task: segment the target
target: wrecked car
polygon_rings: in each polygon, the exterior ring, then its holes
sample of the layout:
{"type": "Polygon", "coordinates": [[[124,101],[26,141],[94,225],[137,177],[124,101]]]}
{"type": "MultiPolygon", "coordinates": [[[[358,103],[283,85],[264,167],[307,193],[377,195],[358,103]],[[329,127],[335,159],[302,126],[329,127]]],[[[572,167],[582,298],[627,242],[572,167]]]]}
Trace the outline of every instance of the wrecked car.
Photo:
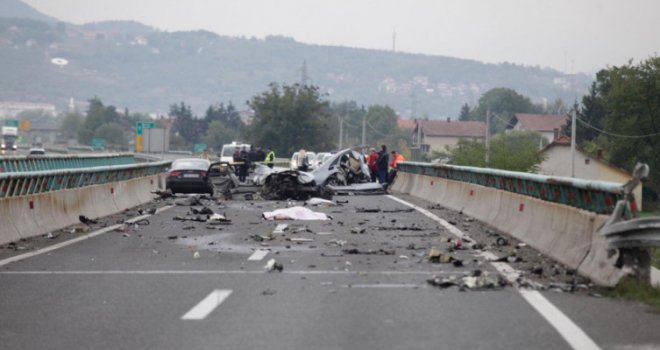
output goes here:
{"type": "Polygon", "coordinates": [[[280,168],[271,168],[261,165],[257,166],[253,180],[255,184],[262,187],[261,196],[265,199],[294,199],[303,200],[313,197],[327,198],[334,194],[336,189],[338,194],[353,193],[366,193],[383,192],[382,185],[375,183],[370,183],[370,173],[361,153],[350,149],[346,149],[333,155],[316,169],[311,172],[305,172],[280,168]]]}

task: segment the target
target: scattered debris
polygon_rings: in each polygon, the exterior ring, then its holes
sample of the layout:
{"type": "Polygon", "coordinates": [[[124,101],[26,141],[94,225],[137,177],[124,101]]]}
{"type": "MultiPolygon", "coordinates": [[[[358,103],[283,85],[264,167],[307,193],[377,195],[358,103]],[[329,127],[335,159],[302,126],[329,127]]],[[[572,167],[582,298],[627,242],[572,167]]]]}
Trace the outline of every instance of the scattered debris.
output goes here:
{"type": "Polygon", "coordinates": [[[353,249],[345,249],[341,251],[345,254],[354,255],[394,255],[396,251],[392,250],[379,249],[377,250],[362,250],[355,248],[351,248],[353,249]]]}
{"type": "Polygon", "coordinates": [[[300,243],[308,242],[312,242],[315,240],[311,238],[294,237],[292,238],[287,238],[287,242],[288,241],[300,243]]]}
{"type": "Polygon", "coordinates": [[[458,278],[456,276],[452,276],[445,278],[440,278],[436,276],[426,281],[428,284],[432,286],[444,289],[454,286],[458,286],[462,290],[498,290],[507,285],[506,281],[498,275],[498,278],[491,278],[488,273],[480,270],[474,270],[471,275],[458,278]]]}
{"type": "Polygon", "coordinates": [[[193,259],[199,259],[201,256],[199,252],[197,251],[196,250],[193,254],[193,259]]]}
{"type": "Polygon", "coordinates": [[[224,216],[226,215],[221,215],[216,213],[211,214],[206,221],[209,224],[227,224],[232,222],[228,219],[224,216]]]}
{"type": "Polygon", "coordinates": [[[201,197],[197,195],[193,195],[195,196],[190,196],[183,198],[178,199],[174,201],[174,204],[180,206],[192,206],[201,205],[201,200],[200,202],[201,197]]]}
{"type": "Polygon", "coordinates": [[[312,198],[311,198],[305,202],[305,205],[316,206],[336,206],[337,204],[336,202],[322,198],[314,197],[312,198]]]}
{"type": "Polygon", "coordinates": [[[175,240],[178,239],[178,235],[173,235],[166,237],[171,240],[175,240]]]}
{"type": "Polygon", "coordinates": [[[282,234],[287,230],[288,226],[287,224],[278,224],[273,232],[273,234],[282,234]]]}
{"type": "Polygon", "coordinates": [[[378,208],[358,208],[360,207],[356,208],[356,213],[380,213],[382,209],[378,208]]]}
{"type": "Polygon", "coordinates": [[[351,230],[351,233],[356,234],[364,234],[366,232],[366,228],[357,227],[353,227],[351,230]]]}
{"type": "Polygon", "coordinates": [[[268,296],[276,294],[276,291],[271,289],[267,289],[263,291],[262,290],[261,295],[268,296]]]}
{"type": "Polygon", "coordinates": [[[268,261],[264,267],[267,273],[268,272],[276,271],[281,272],[283,271],[283,266],[282,264],[278,262],[273,258],[268,261]]]}
{"type": "Polygon", "coordinates": [[[166,191],[155,190],[157,191],[153,191],[150,193],[158,195],[161,199],[164,199],[173,197],[173,194],[171,190],[169,189],[164,190],[166,191]]]}
{"type": "Polygon", "coordinates": [[[496,245],[499,246],[507,246],[509,244],[507,239],[506,241],[506,239],[502,237],[498,237],[496,241],[496,245]]]}
{"type": "Polygon", "coordinates": [[[196,214],[208,215],[212,215],[214,214],[213,210],[205,206],[201,208],[203,209],[198,209],[193,207],[189,209],[192,214],[198,215],[196,214]]]}
{"type": "Polygon", "coordinates": [[[87,225],[98,224],[99,222],[98,220],[90,219],[83,215],[79,215],[79,221],[82,223],[87,225]]]}

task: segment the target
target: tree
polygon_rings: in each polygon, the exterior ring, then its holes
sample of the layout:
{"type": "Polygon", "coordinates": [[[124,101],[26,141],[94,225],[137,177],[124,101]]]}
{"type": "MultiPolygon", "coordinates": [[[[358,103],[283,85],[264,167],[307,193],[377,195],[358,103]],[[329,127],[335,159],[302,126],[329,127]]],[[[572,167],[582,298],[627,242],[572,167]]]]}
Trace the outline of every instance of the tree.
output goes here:
{"type": "Polygon", "coordinates": [[[123,127],[117,123],[108,123],[104,124],[97,129],[94,135],[95,137],[105,139],[108,145],[113,148],[126,149],[128,145],[128,140],[125,132],[123,127]]]}
{"type": "Polygon", "coordinates": [[[463,104],[459,113],[459,120],[462,121],[466,121],[470,120],[470,108],[468,104],[466,103],[464,104],[463,104]]]}
{"type": "Polygon", "coordinates": [[[490,110],[492,116],[491,123],[491,133],[495,133],[504,130],[511,117],[516,113],[542,113],[542,107],[533,104],[530,99],[522,95],[518,94],[515,90],[507,88],[493,88],[485,93],[481,96],[476,107],[470,114],[470,120],[486,121],[486,117],[487,111],[490,110]]]}
{"type": "Polygon", "coordinates": [[[245,125],[242,121],[238,112],[231,102],[225,107],[223,103],[209,106],[206,111],[205,116],[203,120],[204,124],[204,132],[208,128],[211,122],[216,121],[220,121],[227,128],[237,134],[239,138],[244,134],[245,125]]]}
{"type": "MultiPolygon", "coordinates": [[[[495,135],[491,141],[490,163],[487,167],[512,171],[529,172],[537,172],[540,164],[544,159],[544,155],[539,152],[538,148],[542,136],[536,132],[522,131],[513,131],[509,133],[495,135]]],[[[471,141],[463,139],[459,141],[456,147],[451,150],[453,161],[454,164],[467,166],[486,167],[485,158],[485,144],[481,141],[471,141]]]]}
{"type": "Polygon", "coordinates": [[[201,135],[201,124],[198,118],[194,117],[190,105],[186,105],[183,101],[178,105],[173,103],[170,107],[169,115],[175,119],[173,125],[172,131],[182,137],[186,144],[190,146],[198,141],[201,135]]]}
{"type": "Polygon", "coordinates": [[[77,138],[78,132],[83,124],[83,117],[80,113],[74,112],[70,112],[60,116],[60,131],[66,139],[73,139],[77,138]]]}
{"type": "Polygon", "coordinates": [[[306,85],[279,85],[271,82],[269,90],[253,97],[247,104],[255,111],[253,122],[248,129],[248,135],[252,144],[273,147],[277,154],[289,154],[302,148],[314,150],[324,150],[331,149],[333,144],[330,132],[330,126],[333,121],[330,111],[329,103],[323,99],[318,87],[306,85]]]}
{"type": "Polygon", "coordinates": [[[203,138],[204,143],[208,145],[208,147],[220,150],[224,144],[230,143],[234,140],[238,139],[238,134],[233,130],[225,126],[224,122],[217,120],[215,120],[210,123],[206,133],[203,138]]]}
{"type": "Polygon", "coordinates": [[[583,98],[583,114],[586,122],[596,128],[583,132],[583,137],[587,138],[591,137],[602,145],[605,151],[606,159],[618,166],[631,171],[636,162],[645,162],[649,164],[651,171],[650,180],[657,184],[660,179],[660,154],[657,150],[660,145],[660,57],[652,57],[633,66],[632,61],[625,65],[606,69],[600,71],[589,95],[583,98]],[[596,138],[592,137],[597,134],[601,134],[596,138]],[[601,132],[595,129],[605,130],[601,132]]]}
{"type": "Polygon", "coordinates": [[[120,118],[114,106],[107,106],[107,108],[97,96],[88,101],[89,103],[88,109],[86,112],[86,116],[82,126],[79,130],[78,137],[78,141],[82,144],[90,144],[91,140],[94,136],[98,128],[105,124],[119,124],[120,118]]]}

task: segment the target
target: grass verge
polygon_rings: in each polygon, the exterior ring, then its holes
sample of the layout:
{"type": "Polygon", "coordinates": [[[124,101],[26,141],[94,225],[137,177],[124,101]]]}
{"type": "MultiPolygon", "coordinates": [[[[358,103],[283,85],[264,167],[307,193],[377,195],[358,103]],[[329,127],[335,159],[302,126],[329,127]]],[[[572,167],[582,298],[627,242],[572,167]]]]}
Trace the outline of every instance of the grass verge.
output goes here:
{"type": "Polygon", "coordinates": [[[625,278],[614,288],[603,290],[602,294],[609,297],[633,301],[641,302],[648,305],[653,306],[656,311],[660,311],[660,288],[651,286],[651,285],[639,282],[633,278],[625,278]]]}

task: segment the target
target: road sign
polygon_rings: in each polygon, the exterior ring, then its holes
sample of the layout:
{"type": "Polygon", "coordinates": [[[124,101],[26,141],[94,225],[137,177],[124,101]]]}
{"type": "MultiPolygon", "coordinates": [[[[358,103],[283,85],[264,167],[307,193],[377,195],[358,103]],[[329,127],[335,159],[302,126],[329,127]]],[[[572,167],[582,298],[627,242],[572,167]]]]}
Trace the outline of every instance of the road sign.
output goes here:
{"type": "Polygon", "coordinates": [[[91,141],[91,145],[93,149],[98,150],[104,150],[106,146],[106,140],[102,138],[93,138],[91,141]]]}
{"type": "Polygon", "coordinates": [[[135,150],[136,152],[140,152],[144,150],[143,139],[144,136],[142,135],[136,135],[135,150]]]}
{"type": "Polygon", "coordinates": [[[29,131],[31,128],[31,122],[28,120],[21,120],[20,123],[20,130],[25,131],[29,131]]]}
{"type": "Polygon", "coordinates": [[[19,122],[18,120],[10,119],[6,119],[5,121],[5,125],[3,126],[14,127],[19,127],[19,122]]]}
{"type": "Polygon", "coordinates": [[[207,149],[207,145],[205,144],[195,144],[194,147],[194,154],[201,153],[207,149]]]}
{"type": "Polygon", "coordinates": [[[144,128],[152,129],[155,128],[155,122],[148,122],[138,121],[136,124],[136,134],[139,135],[143,135],[143,132],[144,128]]]}

